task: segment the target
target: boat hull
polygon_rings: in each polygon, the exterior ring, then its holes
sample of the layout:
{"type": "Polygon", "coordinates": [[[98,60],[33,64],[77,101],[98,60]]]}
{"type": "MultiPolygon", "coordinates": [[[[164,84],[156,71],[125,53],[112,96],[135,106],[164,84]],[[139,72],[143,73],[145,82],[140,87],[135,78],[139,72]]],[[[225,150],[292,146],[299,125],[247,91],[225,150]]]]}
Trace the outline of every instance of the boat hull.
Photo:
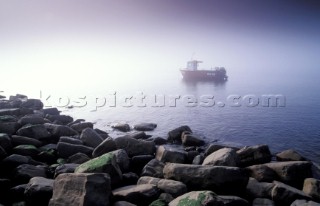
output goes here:
{"type": "Polygon", "coordinates": [[[220,73],[214,70],[195,70],[197,71],[182,69],[180,71],[184,79],[189,80],[205,80],[222,81],[226,81],[228,77],[224,74],[220,74],[220,73]]]}

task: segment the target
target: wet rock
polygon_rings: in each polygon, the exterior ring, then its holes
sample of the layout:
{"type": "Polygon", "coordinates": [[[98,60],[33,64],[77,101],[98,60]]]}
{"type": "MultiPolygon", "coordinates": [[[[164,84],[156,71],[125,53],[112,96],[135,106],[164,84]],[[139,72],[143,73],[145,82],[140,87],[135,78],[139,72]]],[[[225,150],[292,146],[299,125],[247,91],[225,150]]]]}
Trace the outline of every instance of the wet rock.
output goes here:
{"type": "Polygon", "coordinates": [[[13,174],[13,179],[15,182],[16,183],[21,184],[28,183],[31,178],[36,177],[47,177],[46,172],[47,168],[43,166],[37,166],[26,164],[22,164],[16,168],[13,174]]]}
{"type": "Polygon", "coordinates": [[[45,116],[48,115],[59,115],[60,113],[57,108],[45,108],[44,110],[43,108],[43,113],[45,116]]]}
{"type": "Polygon", "coordinates": [[[156,159],[165,163],[165,162],[178,163],[185,163],[186,158],[187,154],[186,152],[177,148],[166,146],[159,146],[156,153],[156,159]]]}
{"type": "Polygon", "coordinates": [[[224,148],[214,152],[205,158],[202,164],[203,165],[207,165],[226,166],[233,166],[235,167],[239,165],[239,159],[237,154],[235,150],[230,148],[224,148]]]}
{"type": "Polygon", "coordinates": [[[253,200],[252,205],[253,206],[275,206],[275,204],[272,200],[264,198],[257,198],[253,200]]]}
{"type": "Polygon", "coordinates": [[[181,143],[181,136],[184,131],[188,131],[188,132],[192,133],[192,131],[189,126],[181,126],[177,128],[170,131],[169,130],[168,137],[168,141],[172,143],[181,143]]]}
{"type": "Polygon", "coordinates": [[[167,144],[167,140],[161,137],[156,137],[154,138],[150,138],[150,140],[151,140],[157,145],[162,145],[167,144]]]}
{"type": "Polygon", "coordinates": [[[271,154],[268,146],[266,145],[255,145],[257,146],[253,146],[245,147],[237,151],[238,156],[240,160],[240,166],[248,166],[257,164],[261,164],[270,162],[271,160],[272,155],[271,154]]]}
{"type": "Polygon", "coordinates": [[[5,133],[9,135],[15,134],[18,129],[19,129],[20,125],[16,122],[0,122],[0,133],[5,133]]]}
{"type": "Polygon", "coordinates": [[[114,198],[119,201],[121,200],[123,201],[127,201],[136,204],[140,206],[149,205],[152,201],[156,200],[159,195],[159,190],[155,185],[149,184],[142,184],[140,185],[135,185],[127,186],[116,189],[112,191],[114,198]]]}
{"type": "Polygon", "coordinates": [[[11,137],[11,141],[13,146],[24,145],[32,145],[36,147],[40,147],[42,145],[41,141],[38,140],[33,138],[22,136],[16,135],[12,135],[11,137]]]}
{"type": "Polygon", "coordinates": [[[157,126],[157,124],[151,123],[142,123],[134,125],[134,129],[140,131],[150,131],[154,130],[157,126]]]}
{"type": "Polygon", "coordinates": [[[304,193],[310,196],[314,199],[318,201],[320,201],[320,181],[316,179],[312,178],[307,178],[304,180],[303,191],[304,193]]]}
{"type": "Polygon", "coordinates": [[[0,133],[0,146],[6,151],[8,151],[12,149],[12,144],[11,139],[8,135],[4,133],[0,133]]]}
{"type": "Polygon", "coordinates": [[[143,168],[148,162],[154,158],[154,156],[152,155],[137,155],[139,156],[135,156],[131,158],[131,162],[130,166],[131,165],[130,169],[134,172],[137,172],[135,173],[140,174],[143,168]]]}
{"type": "Polygon", "coordinates": [[[195,157],[199,155],[199,152],[195,150],[191,150],[193,151],[187,151],[186,159],[186,163],[189,164],[191,164],[193,161],[195,157]]]}
{"type": "Polygon", "coordinates": [[[194,157],[194,160],[193,158],[192,164],[197,165],[201,165],[202,164],[204,160],[204,156],[202,155],[197,155],[198,156],[194,157]]]}
{"type": "Polygon", "coordinates": [[[94,130],[90,128],[87,128],[83,130],[80,136],[80,139],[83,141],[84,145],[89,146],[95,148],[101,143],[103,142],[103,138],[94,130]]]}
{"type": "Polygon", "coordinates": [[[124,149],[127,153],[129,157],[140,155],[153,155],[155,151],[155,146],[154,142],[150,142],[143,140],[139,140],[125,136],[121,136],[123,137],[119,137],[114,140],[118,149],[124,149]]]}
{"type": "Polygon", "coordinates": [[[291,149],[287,150],[281,152],[277,154],[276,155],[277,161],[305,161],[306,159],[297,152],[291,149]]]}
{"type": "Polygon", "coordinates": [[[136,173],[130,172],[126,173],[123,173],[122,178],[122,180],[119,186],[120,187],[124,186],[133,185],[137,184],[137,182],[139,178],[139,177],[136,173]]]}
{"type": "Polygon", "coordinates": [[[93,129],[93,123],[89,122],[84,122],[82,123],[78,123],[71,125],[71,128],[79,133],[81,133],[84,129],[89,128],[93,129]]]}
{"type": "Polygon", "coordinates": [[[224,148],[230,148],[235,150],[236,151],[240,149],[238,148],[224,145],[210,144],[205,151],[204,155],[207,156],[208,156],[214,152],[224,148]]]}
{"type": "Polygon", "coordinates": [[[78,135],[78,132],[67,126],[63,125],[54,125],[54,127],[51,133],[52,135],[52,136],[56,137],[67,136],[73,136],[78,135]]]}
{"type": "Polygon", "coordinates": [[[40,151],[35,146],[31,145],[20,145],[15,147],[14,146],[12,153],[21,155],[25,156],[29,156],[33,157],[37,155],[40,151]]]}
{"type": "Polygon", "coordinates": [[[249,175],[254,178],[260,182],[271,182],[280,178],[278,177],[277,173],[274,170],[269,167],[265,165],[255,165],[247,167],[249,175]]]}
{"type": "Polygon", "coordinates": [[[147,163],[142,170],[141,176],[149,176],[154,177],[163,178],[163,169],[165,164],[162,162],[156,159],[153,159],[147,163]]]}
{"type": "Polygon", "coordinates": [[[20,116],[20,108],[6,108],[4,109],[0,109],[0,116],[10,115],[11,116],[20,116]]]}
{"type": "Polygon", "coordinates": [[[48,119],[52,122],[58,124],[62,125],[66,125],[72,122],[73,122],[73,118],[71,116],[65,115],[53,115],[47,114],[46,117],[48,119]]]}
{"type": "Polygon", "coordinates": [[[147,136],[145,132],[141,131],[137,132],[133,132],[129,134],[125,135],[131,138],[138,139],[146,139],[150,136],[147,136]]]}
{"type": "Polygon", "coordinates": [[[17,135],[22,136],[30,137],[35,139],[40,140],[40,141],[49,139],[51,136],[49,132],[47,130],[44,125],[25,125],[17,131],[17,135]]]}
{"type": "Polygon", "coordinates": [[[312,199],[304,193],[302,191],[290,186],[277,181],[274,181],[275,186],[272,191],[271,196],[272,194],[272,200],[274,200],[277,205],[284,205],[282,206],[288,205],[288,206],[296,200],[299,199],[308,200],[312,199]]]}
{"type": "Polygon", "coordinates": [[[317,203],[313,201],[300,200],[296,200],[289,206],[320,206],[320,203],[317,203]]]}
{"type": "Polygon", "coordinates": [[[127,132],[131,130],[130,126],[127,124],[115,124],[117,125],[113,125],[112,128],[116,129],[123,132],[127,132]]]}
{"type": "Polygon", "coordinates": [[[119,183],[119,182],[122,178],[122,173],[116,161],[116,159],[115,155],[111,153],[108,153],[98,157],[90,160],[80,165],[75,169],[75,173],[107,173],[110,175],[112,183],[115,184],[119,183]]]}
{"type": "Polygon", "coordinates": [[[110,177],[106,174],[102,173],[96,173],[92,174],[88,173],[86,174],[62,174],[57,177],[54,182],[53,193],[52,199],[50,201],[49,206],[64,205],[73,205],[92,206],[97,205],[102,206],[106,206],[110,205],[109,201],[109,197],[111,193],[110,181],[110,177]]]}
{"type": "Polygon", "coordinates": [[[187,188],[185,184],[181,182],[172,180],[163,179],[151,177],[145,177],[142,177],[139,179],[137,184],[152,184],[158,187],[158,188],[166,193],[170,194],[174,197],[180,196],[181,195],[187,192],[187,188]]]}
{"type": "Polygon", "coordinates": [[[77,145],[83,145],[83,143],[80,139],[72,138],[74,137],[61,136],[59,140],[59,142],[61,142],[77,145]]]}
{"type": "Polygon", "coordinates": [[[120,170],[124,172],[129,170],[130,164],[130,159],[127,154],[125,150],[121,149],[117,150],[111,152],[114,156],[115,154],[116,161],[119,166],[120,170]]]}
{"type": "Polygon", "coordinates": [[[93,152],[93,148],[82,145],[78,145],[61,142],[60,141],[57,145],[58,154],[62,157],[65,158],[67,158],[77,153],[81,153],[85,154],[89,156],[91,156],[92,152],[93,152]]]}
{"type": "Polygon", "coordinates": [[[249,179],[246,190],[248,195],[253,198],[267,198],[271,199],[271,194],[272,190],[275,185],[276,184],[263,182],[258,182],[257,180],[253,178],[249,178],[249,179]]]}
{"type": "Polygon", "coordinates": [[[23,108],[28,108],[34,110],[38,110],[42,109],[44,105],[43,104],[39,99],[29,99],[25,101],[19,106],[23,108]]]}
{"type": "Polygon", "coordinates": [[[34,160],[29,156],[24,156],[16,154],[13,154],[9,156],[2,160],[1,164],[1,168],[5,168],[4,169],[0,171],[0,172],[4,172],[10,174],[12,171],[14,169],[20,165],[26,164],[35,165],[43,165],[43,163],[39,162],[38,162],[34,160]]]}
{"type": "Polygon", "coordinates": [[[248,177],[244,170],[234,167],[212,166],[206,166],[190,165],[171,163],[167,163],[163,169],[164,177],[167,179],[171,179],[185,183],[189,189],[206,190],[211,190],[216,192],[220,194],[226,194],[230,195],[235,194],[239,195],[245,191],[248,181],[248,177]]]}
{"type": "Polygon", "coordinates": [[[31,124],[34,125],[40,124],[44,124],[45,122],[42,116],[35,114],[28,114],[30,115],[26,115],[20,118],[18,122],[21,125],[31,124]]]}
{"type": "Polygon", "coordinates": [[[136,206],[136,205],[126,201],[118,201],[114,203],[113,206],[136,206]]]}
{"type": "Polygon", "coordinates": [[[54,180],[41,177],[34,177],[30,179],[29,183],[28,183],[24,193],[25,195],[26,203],[29,205],[40,205],[38,206],[44,205],[48,205],[50,198],[52,197],[53,187],[54,180]]]}
{"type": "Polygon", "coordinates": [[[57,151],[53,149],[45,151],[43,151],[38,154],[34,157],[35,160],[49,164],[53,164],[57,162],[58,157],[57,155],[57,151]]]}
{"type": "Polygon", "coordinates": [[[68,158],[67,161],[68,163],[81,164],[90,160],[90,158],[86,155],[82,153],[77,153],[73,155],[68,158]]]}
{"type": "Polygon", "coordinates": [[[192,134],[184,133],[181,138],[182,140],[182,144],[185,146],[203,146],[205,143],[205,141],[198,137],[192,134]]]}
{"type": "Polygon", "coordinates": [[[7,153],[0,145],[0,160],[5,159],[3,158],[7,157],[7,153]]]}
{"type": "Polygon", "coordinates": [[[113,138],[109,137],[107,139],[103,140],[104,141],[100,143],[94,150],[92,155],[93,157],[97,157],[109,152],[116,150],[117,150],[117,147],[115,141],[114,142],[113,138]]]}
{"type": "Polygon", "coordinates": [[[27,188],[28,184],[20,184],[22,185],[18,185],[13,187],[9,190],[9,194],[10,202],[13,202],[22,201],[26,198],[25,197],[24,193],[26,188],[27,188]]]}
{"type": "Polygon", "coordinates": [[[64,173],[74,173],[75,169],[81,164],[77,164],[71,163],[69,164],[62,164],[56,167],[54,177],[56,177],[61,174],[64,173]]]}

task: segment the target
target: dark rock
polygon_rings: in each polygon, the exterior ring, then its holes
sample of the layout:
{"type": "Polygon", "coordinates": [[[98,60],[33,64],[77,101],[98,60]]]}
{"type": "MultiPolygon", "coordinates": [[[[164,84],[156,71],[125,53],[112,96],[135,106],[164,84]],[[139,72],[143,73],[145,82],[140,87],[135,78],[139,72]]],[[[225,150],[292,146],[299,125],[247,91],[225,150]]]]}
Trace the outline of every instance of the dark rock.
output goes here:
{"type": "Polygon", "coordinates": [[[130,126],[127,124],[115,124],[117,125],[113,125],[112,128],[116,129],[123,132],[127,132],[131,130],[130,126]]]}
{"type": "Polygon", "coordinates": [[[3,158],[7,157],[7,153],[0,145],[0,160],[5,159],[3,158]]]}
{"type": "Polygon", "coordinates": [[[198,156],[194,157],[194,160],[193,158],[192,164],[197,165],[201,165],[202,164],[204,160],[204,156],[202,155],[197,155],[198,156]]]}
{"type": "Polygon", "coordinates": [[[43,108],[43,113],[45,116],[48,115],[59,115],[60,113],[57,108],[45,108],[44,110],[43,108]]]}
{"type": "Polygon", "coordinates": [[[75,164],[71,163],[72,164],[62,164],[58,166],[55,170],[54,178],[55,177],[56,177],[61,174],[64,173],[74,173],[75,169],[79,166],[79,164],[75,164]]]}
{"type": "Polygon", "coordinates": [[[77,139],[73,137],[63,136],[61,136],[59,140],[59,142],[61,142],[77,145],[83,145],[83,142],[79,139],[77,139]]]}
{"type": "Polygon", "coordinates": [[[151,123],[142,123],[134,125],[134,129],[140,131],[150,131],[154,130],[157,126],[157,124],[151,123]]]}
{"type": "Polygon", "coordinates": [[[255,146],[245,147],[237,151],[238,156],[240,160],[240,166],[248,166],[257,164],[261,164],[270,162],[271,160],[272,155],[271,154],[268,146],[266,145],[259,145],[255,146]]]}
{"type": "Polygon", "coordinates": [[[155,151],[155,146],[154,142],[150,142],[142,140],[138,140],[127,136],[121,136],[123,137],[119,137],[114,140],[118,149],[124,149],[127,153],[129,157],[140,155],[153,155],[155,151]]]}
{"type": "Polygon", "coordinates": [[[51,136],[49,132],[47,130],[44,125],[25,125],[17,131],[17,135],[29,137],[34,138],[41,141],[41,140],[45,140],[50,138],[51,136]]]}
{"type": "Polygon", "coordinates": [[[149,138],[148,141],[149,139],[153,141],[155,141],[153,142],[157,145],[162,145],[167,144],[167,140],[161,137],[157,137],[153,138],[149,138]]]}
{"type": "Polygon", "coordinates": [[[44,124],[45,122],[43,117],[39,115],[35,114],[28,114],[30,115],[26,115],[20,118],[18,122],[21,125],[32,124],[30,125],[44,124]]]}
{"type": "Polygon", "coordinates": [[[301,200],[296,200],[289,206],[320,206],[320,203],[317,203],[313,201],[301,200]]]}
{"type": "Polygon", "coordinates": [[[0,146],[6,151],[10,151],[12,148],[12,143],[10,138],[7,134],[3,133],[0,133],[0,146]]]}
{"type": "Polygon", "coordinates": [[[82,123],[78,123],[71,125],[71,128],[80,133],[84,130],[84,129],[89,128],[93,129],[93,123],[89,122],[84,122],[82,123]]]}
{"type": "Polygon", "coordinates": [[[73,118],[71,116],[65,115],[53,115],[47,114],[46,117],[48,119],[52,122],[57,124],[66,125],[72,122],[73,122],[73,118]]]}
{"type": "Polygon", "coordinates": [[[312,178],[307,178],[304,180],[303,191],[304,193],[310,196],[315,200],[320,201],[320,180],[319,180],[312,178]]]}
{"type": "Polygon", "coordinates": [[[136,206],[136,205],[126,201],[118,201],[114,203],[113,206],[136,206]]]}
{"type": "Polygon", "coordinates": [[[284,184],[280,182],[274,181],[275,186],[272,191],[272,200],[274,200],[277,205],[285,206],[288,205],[288,206],[296,200],[298,199],[309,200],[311,199],[311,197],[306,195],[306,194],[299,190],[295,188],[288,185],[284,184]]]}
{"type": "Polygon", "coordinates": [[[5,133],[9,135],[15,134],[18,129],[19,129],[20,125],[16,122],[0,122],[0,133],[5,133]]]}
{"type": "Polygon", "coordinates": [[[122,200],[130,202],[136,204],[140,206],[148,205],[153,201],[157,199],[159,195],[159,191],[157,187],[155,185],[149,184],[143,184],[139,185],[135,185],[127,186],[116,189],[112,191],[115,200],[122,200]]]}
{"type": "Polygon", "coordinates": [[[202,164],[203,165],[207,165],[226,166],[233,166],[235,167],[239,165],[239,159],[237,154],[235,150],[230,148],[223,148],[214,152],[205,158],[202,164]]]}
{"type": "Polygon", "coordinates": [[[31,178],[36,177],[47,177],[46,172],[47,168],[43,166],[37,166],[26,164],[22,164],[16,168],[13,175],[13,179],[16,183],[21,184],[28,183],[31,178]]]}
{"type": "Polygon", "coordinates": [[[272,200],[264,198],[257,198],[253,200],[252,205],[253,206],[275,206],[275,204],[272,200]]]}
{"type": "Polygon", "coordinates": [[[34,110],[38,110],[42,109],[44,105],[43,104],[39,99],[29,99],[25,101],[19,106],[23,108],[28,108],[34,110]]]}
{"type": "Polygon", "coordinates": [[[271,198],[271,194],[272,190],[275,185],[276,184],[263,182],[258,182],[257,180],[253,178],[249,178],[249,180],[247,186],[247,190],[246,188],[247,193],[250,197],[254,199],[255,198],[271,198]]]}
{"type": "Polygon", "coordinates": [[[163,169],[165,164],[162,162],[156,159],[153,159],[147,163],[142,170],[141,176],[149,176],[154,177],[163,178],[163,169]]]}
{"type": "Polygon", "coordinates": [[[192,133],[192,130],[187,126],[182,126],[177,128],[173,130],[171,130],[168,134],[168,141],[172,143],[181,143],[181,136],[184,131],[188,131],[188,132],[192,133]]]}
{"type": "Polygon", "coordinates": [[[98,157],[90,160],[80,165],[75,169],[75,173],[107,173],[110,175],[112,184],[117,184],[122,178],[122,173],[116,161],[116,159],[115,155],[111,153],[108,153],[98,157]]]}
{"type": "Polygon", "coordinates": [[[110,206],[109,197],[111,192],[110,182],[110,178],[107,174],[101,173],[96,173],[92,174],[62,174],[57,177],[54,182],[53,193],[52,199],[50,201],[49,206],[64,205],[72,205],[93,206],[97,205],[102,206],[110,206]]]}
{"type": "Polygon", "coordinates": [[[34,146],[32,145],[20,145],[15,147],[14,146],[12,153],[21,155],[25,156],[29,156],[33,157],[37,155],[40,151],[34,146]]]}
{"type": "Polygon", "coordinates": [[[77,153],[81,153],[85,154],[89,156],[91,156],[92,152],[93,152],[93,148],[82,145],[78,145],[61,142],[60,141],[57,145],[58,154],[62,157],[65,158],[67,158],[77,153]]]}
{"type": "Polygon", "coordinates": [[[145,132],[142,131],[138,132],[133,132],[129,134],[125,135],[131,138],[138,139],[145,139],[149,138],[146,134],[145,132]]]}
{"type": "Polygon", "coordinates": [[[35,160],[49,164],[52,164],[56,162],[58,157],[57,156],[57,151],[53,149],[51,150],[43,151],[38,154],[34,157],[35,160]]]}
{"type": "Polygon", "coordinates": [[[63,125],[57,125],[53,128],[52,132],[51,132],[54,137],[69,136],[79,135],[78,134],[78,132],[67,126],[63,125]]]}
{"type": "Polygon", "coordinates": [[[206,166],[190,165],[171,163],[167,163],[163,169],[164,177],[167,179],[171,179],[179,181],[185,183],[189,189],[197,190],[201,189],[214,191],[220,194],[226,194],[231,195],[236,194],[238,195],[244,192],[248,182],[248,177],[244,170],[235,167],[213,166],[206,166]]]}
{"type": "Polygon", "coordinates": [[[87,128],[83,130],[80,136],[80,139],[83,141],[84,145],[89,146],[95,148],[101,143],[103,142],[103,138],[94,130],[90,128],[87,128]]]}
{"type": "Polygon", "coordinates": [[[124,172],[129,170],[130,164],[130,160],[125,150],[121,149],[117,150],[110,152],[115,155],[116,161],[120,168],[120,170],[124,172]]]}
{"type": "Polygon", "coordinates": [[[186,158],[187,154],[186,152],[177,148],[166,146],[159,146],[156,153],[156,159],[163,162],[180,163],[185,163],[186,158]]]}
{"type": "Polygon", "coordinates": [[[167,206],[167,204],[164,200],[160,199],[154,201],[148,206],[167,206]]]}
{"type": "Polygon", "coordinates": [[[203,146],[205,143],[205,141],[196,136],[192,134],[183,133],[181,137],[182,143],[185,146],[203,146]]]}
{"type": "Polygon", "coordinates": [[[16,116],[8,115],[4,115],[0,116],[0,123],[9,122],[17,122],[18,120],[16,116]]]}
{"type": "Polygon", "coordinates": [[[103,140],[104,141],[100,143],[94,150],[92,155],[93,157],[97,157],[109,152],[116,150],[117,150],[117,147],[115,141],[114,142],[113,138],[109,137],[107,139],[103,140]]]}
{"type": "Polygon", "coordinates": [[[20,165],[26,164],[35,165],[43,165],[43,163],[39,162],[38,162],[34,160],[30,157],[28,156],[24,156],[16,154],[13,154],[9,156],[2,160],[1,164],[1,168],[5,168],[5,170],[0,171],[6,173],[11,174],[13,169],[14,169],[20,165]]]}
{"type": "Polygon", "coordinates": [[[159,199],[163,200],[166,204],[167,205],[175,198],[171,197],[173,196],[167,193],[161,193],[159,197],[159,199]]]}
{"type": "Polygon", "coordinates": [[[187,164],[191,164],[193,161],[195,157],[199,155],[199,152],[194,150],[190,151],[187,152],[186,161],[187,164]]]}
{"type": "Polygon", "coordinates": [[[52,144],[47,144],[39,148],[41,151],[58,150],[57,149],[57,144],[54,144],[50,143],[52,144]]]}
{"type": "Polygon", "coordinates": [[[73,155],[68,158],[67,161],[69,163],[81,164],[90,160],[90,158],[86,155],[82,153],[77,153],[73,155]]]}
{"type": "Polygon", "coordinates": [[[257,181],[262,182],[272,182],[275,180],[279,179],[278,175],[277,174],[274,170],[269,167],[265,165],[255,165],[247,167],[248,171],[248,174],[252,177],[256,179],[257,181]]]}
{"type": "Polygon", "coordinates": [[[210,144],[205,151],[204,155],[207,156],[208,156],[214,152],[224,148],[230,148],[235,150],[236,151],[240,149],[238,148],[224,145],[210,144]]]}
{"type": "Polygon", "coordinates": [[[276,155],[277,161],[305,161],[306,159],[297,152],[291,149],[287,150],[281,152],[277,154],[276,155]]]}
{"type": "Polygon", "coordinates": [[[8,115],[15,116],[20,116],[20,108],[7,108],[5,109],[0,109],[0,116],[8,115]]]}
{"type": "Polygon", "coordinates": [[[139,156],[135,156],[131,158],[131,164],[130,169],[138,174],[140,174],[142,170],[147,163],[153,159],[154,159],[154,156],[152,155],[137,155],[139,156]]]}
{"type": "Polygon", "coordinates": [[[26,198],[25,197],[24,193],[26,188],[27,188],[28,184],[22,184],[11,188],[9,192],[10,195],[9,196],[11,202],[22,201],[26,198]]]}
{"type": "Polygon", "coordinates": [[[54,180],[41,177],[33,177],[28,183],[24,193],[25,195],[26,202],[28,205],[32,205],[36,206],[37,205],[41,206],[44,205],[48,205],[49,201],[52,196],[53,190],[53,186],[54,180]]]}
{"type": "Polygon", "coordinates": [[[124,186],[133,185],[137,184],[137,182],[139,178],[139,177],[136,173],[130,172],[128,173],[124,173],[122,176],[122,180],[120,186],[124,186]]]}
{"type": "Polygon", "coordinates": [[[11,137],[11,141],[13,145],[13,146],[24,145],[32,145],[36,147],[40,147],[42,145],[41,141],[38,140],[33,138],[21,136],[16,135],[12,135],[11,137]]]}

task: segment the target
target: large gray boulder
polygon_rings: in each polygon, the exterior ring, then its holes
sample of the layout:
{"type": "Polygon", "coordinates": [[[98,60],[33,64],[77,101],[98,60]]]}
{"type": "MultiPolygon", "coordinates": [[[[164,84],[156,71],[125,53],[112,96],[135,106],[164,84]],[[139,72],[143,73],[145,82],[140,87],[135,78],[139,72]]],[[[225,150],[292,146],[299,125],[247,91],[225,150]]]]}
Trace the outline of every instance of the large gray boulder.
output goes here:
{"type": "Polygon", "coordinates": [[[44,124],[45,122],[44,118],[41,115],[37,114],[28,114],[30,115],[26,115],[20,118],[18,122],[21,125],[31,124],[33,125],[40,124],[44,124]]]}
{"type": "Polygon", "coordinates": [[[172,143],[180,143],[182,142],[181,137],[182,133],[186,131],[192,133],[192,131],[189,126],[184,125],[170,131],[169,130],[168,137],[168,141],[172,143]]]}
{"type": "Polygon", "coordinates": [[[47,167],[43,166],[36,166],[27,164],[23,164],[19,166],[18,166],[13,173],[13,178],[16,183],[21,184],[28,183],[31,178],[36,177],[47,177],[46,170],[47,172],[47,167]]]}
{"type": "Polygon", "coordinates": [[[62,174],[57,177],[54,182],[53,193],[52,199],[50,201],[49,206],[75,205],[88,206],[110,206],[109,198],[111,193],[110,178],[108,174],[102,173],[81,173],[79,174],[62,174]]]}
{"type": "Polygon", "coordinates": [[[33,138],[22,136],[16,135],[12,135],[11,137],[11,141],[13,146],[24,145],[32,145],[36,147],[38,147],[42,145],[41,141],[38,140],[33,138]]]}
{"type": "Polygon", "coordinates": [[[72,124],[70,127],[79,133],[81,133],[84,129],[89,128],[93,129],[93,123],[89,122],[84,122],[80,123],[72,124]]]}
{"type": "Polygon", "coordinates": [[[261,198],[257,198],[253,200],[252,205],[253,206],[275,206],[275,205],[274,201],[270,200],[271,199],[261,198]]]}
{"type": "Polygon", "coordinates": [[[249,178],[244,170],[236,167],[212,166],[207,166],[191,165],[171,163],[167,163],[164,168],[163,172],[166,179],[171,179],[176,180],[182,182],[187,185],[189,189],[204,190],[211,190],[216,192],[220,194],[224,194],[231,195],[235,194],[239,195],[245,191],[249,178]]]}
{"type": "Polygon", "coordinates": [[[163,146],[159,146],[156,153],[156,159],[162,162],[181,163],[185,163],[187,155],[187,152],[184,151],[180,149],[173,147],[166,146],[162,145],[163,146]]]}
{"type": "Polygon", "coordinates": [[[320,201],[320,180],[319,180],[312,178],[307,178],[304,180],[303,191],[304,193],[310,196],[314,199],[318,201],[320,201]]]}
{"type": "Polygon", "coordinates": [[[85,154],[89,156],[91,156],[92,152],[93,152],[93,148],[87,146],[81,145],[71,144],[63,142],[59,142],[57,145],[58,154],[62,157],[65,158],[67,158],[77,153],[81,153],[85,154]]]}
{"type": "Polygon", "coordinates": [[[45,140],[50,139],[51,135],[48,131],[44,125],[40,124],[36,125],[26,125],[21,128],[17,131],[17,135],[29,137],[34,138],[41,141],[41,140],[45,140]]]}
{"type": "Polygon", "coordinates": [[[117,147],[115,141],[114,142],[113,138],[109,137],[107,139],[103,140],[104,141],[100,143],[94,150],[92,155],[93,157],[97,157],[109,152],[116,150],[117,150],[117,147]]]}
{"type": "Polygon", "coordinates": [[[121,149],[118,149],[120,150],[116,150],[111,152],[110,153],[114,155],[117,163],[118,164],[121,171],[124,172],[129,170],[130,164],[130,159],[127,154],[125,150],[121,149]]]}
{"type": "Polygon", "coordinates": [[[153,155],[155,152],[155,146],[154,142],[137,139],[132,138],[127,136],[123,136],[115,139],[114,140],[118,149],[124,149],[127,153],[129,157],[131,157],[141,155],[153,155]]]}
{"type": "Polygon", "coordinates": [[[202,164],[203,165],[207,165],[226,166],[231,166],[235,167],[238,166],[239,162],[239,159],[237,154],[235,150],[230,148],[223,148],[214,152],[205,158],[202,164]]]}
{"type": "Polygon", "coordinates": [[[25,195],[26,203],[29,205],[48,205],[49,201],[52,196],[53,190],[53,186],[54,180],[41,177],[32,177],[26,187],[24,194],[25,195]]]}
{"type": "Polygon", "coordinates": [[[91,128],[87,128],[83,130],[80,136],[80,139],[83,141],[84,145],[89,146],[93,148],[96,148],[99,144],[103,142],[103,138],[94,130],[91,128]]]}
{"type": "Polygon", "coordinates": [[[272,190],[275,185],[276,184],[263,182],[258,182],[257,180],[253,178],[249,178],[249,179],[246,190],[248,195],[253,198],[267,198],[271,199],[271,194],[272,190]]]}
{"type": "Polygon", "coordinates": [[[305,161],[306,159],[301,155],[297,152],[291,149],[287,150],[286,150],[276,154],[276,157],[277,161],[305,161]]]}
{"type": "Polygon", "coordinates": [[[185,146],[203,146],[205,143],[205,141],[199,137],[198,137],[193,134],[186,132],[184,132],[181,137],[182,143],[185,146]]]}
{"type": "Polygon", "coordinates": [[[268,145],[257,145],[255,146],[247,146],[237,151],[238,156],[240,160],[240,166],[244,166],[243,167],[257,164],[261,164],[270,162],[272,157],[271,153],[269,149],[268,145]]]}
{"type": "Polygon", "coordinates": [[[148,176],[160,178],[163,178],[163,169],[165,165],[164,163],[156,159],[153,159],[147,163],[142,170],[141,176],[148,176]]]}
{"type": "Polygon", "coordinates": [[[260,182],[272,182],[275,180],[279,179],[278,175],[274,170],[267,166],[262,164],[263,165],[256,165],[250,166],[245,169],[247,169],[250,176],[254,178],[260,182]]]}

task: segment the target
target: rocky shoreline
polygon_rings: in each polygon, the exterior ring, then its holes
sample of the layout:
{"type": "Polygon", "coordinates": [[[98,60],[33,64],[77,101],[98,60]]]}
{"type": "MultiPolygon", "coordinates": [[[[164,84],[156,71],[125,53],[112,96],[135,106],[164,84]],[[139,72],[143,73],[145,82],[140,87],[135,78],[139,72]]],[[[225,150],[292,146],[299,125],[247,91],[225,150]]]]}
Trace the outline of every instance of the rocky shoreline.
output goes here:
{"type": "Polygon", "coordinates": [[[29,99],[23,95],[15,95],[8,98],[0,97],[0,205],[40,205],[68,205],[105,206],[109,205],[120,206],[144,205],[161,206],[195,206],[210,205],[247,206],[251,205],[258,206],[285,206],[320,205],[320,189],[319,170],[312,163],[293,150],[287,150],[273,155],[267,145],[256,145],[239,148],[216,144],[207,144],[203,139],[196,136],[188,126],[180,126],[173,130],[169,131],[167,137],[152,137],[146,132],[156,129],[157,125],[153,123],[145,123],[134,125],[134,132],[128,124],[114,125],[114,129],[124,132],[124,136],[113,138],[107,133],[95,127],[93,123],[80,119],[75,120],[70,116],[60,114],[57,108],[43,108],[43,103],[37,99],[29,99]]]}

